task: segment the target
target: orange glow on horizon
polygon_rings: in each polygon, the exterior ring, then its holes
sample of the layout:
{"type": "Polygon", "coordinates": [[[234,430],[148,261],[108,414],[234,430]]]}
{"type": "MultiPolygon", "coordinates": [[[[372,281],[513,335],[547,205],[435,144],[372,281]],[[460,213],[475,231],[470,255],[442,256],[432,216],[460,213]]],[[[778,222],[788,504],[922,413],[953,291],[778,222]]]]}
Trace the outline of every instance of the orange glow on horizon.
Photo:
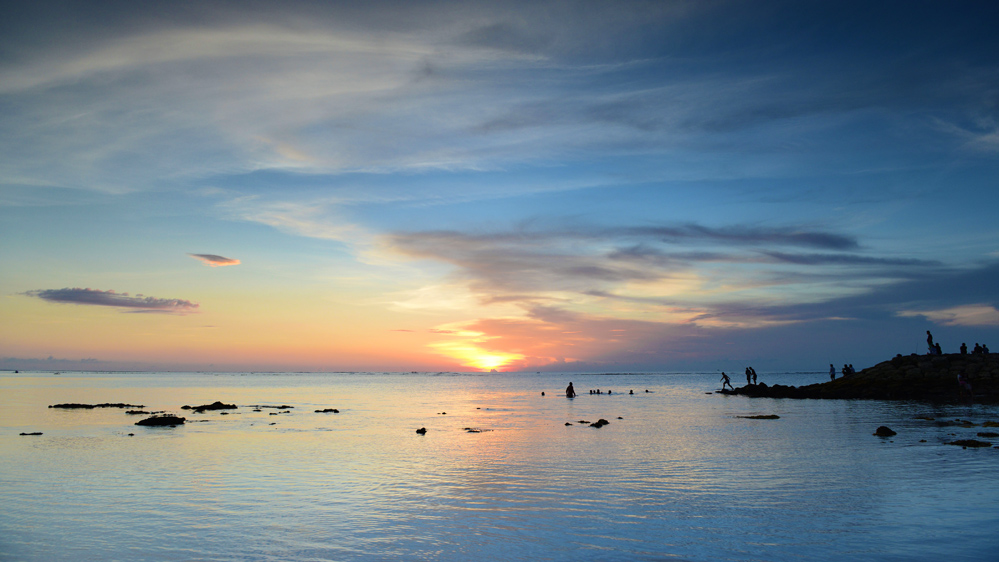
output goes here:
{"type": "Polygon", "coordinates": [[[461,362],[462,366],[483,370],[498,369],[516,361],[524,360],[524,356],[520,354],[497,351],[487,351],[470,342],[440,342],[431,344],[430,347],[437,349],[441,354],[461,362]]]}

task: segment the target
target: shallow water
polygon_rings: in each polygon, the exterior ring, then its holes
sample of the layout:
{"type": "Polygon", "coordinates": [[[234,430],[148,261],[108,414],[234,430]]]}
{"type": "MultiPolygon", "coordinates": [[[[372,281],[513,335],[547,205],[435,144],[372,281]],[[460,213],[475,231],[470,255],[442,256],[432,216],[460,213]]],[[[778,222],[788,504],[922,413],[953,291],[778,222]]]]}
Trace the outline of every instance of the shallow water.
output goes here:
{"type": "MultiPolygon", "coordinates": [[[[940,420],[999,420],[995,406],[933,406],[916,403],[772,400],[707,394],[718,387],[718,373],[628,375],[538,374],[388,374],[33,373],[0,375],[0,560],[466,560],[479,559],[550,560],[989,560],[998,546],[999,449],[964,449],[944,443],[994,429],[938,425],[940,420]],[[138,418],[118,409],[62,410],[46,406],[66,402],[124,402],[185,415],[189,423],[175,428],[134,427],[138,418]],[[178,407],[219,401],[240,405],[236,411],[193,414],[178,407]],[[871,435],[882,424],[899,433],[889,440],[871,435]],[[560,395],[570,379],[580,394],[574,401],[560,395]],[[599,430],[576,422],[601,418],[612,422],[599,430]],[[253,413],[251,405],[290,405],[289,414],[270,407],[253,413]],[[778,414],[778,420],[751,420],[737,416],[778,414]],[[338,407],[339,415],[313,412],[338,407]],[[589,395],[596,387],[614,394],[589,395]]],[[[806,384],[823,380],[824,374],[762,374],[766,383],[806,384]]]]}

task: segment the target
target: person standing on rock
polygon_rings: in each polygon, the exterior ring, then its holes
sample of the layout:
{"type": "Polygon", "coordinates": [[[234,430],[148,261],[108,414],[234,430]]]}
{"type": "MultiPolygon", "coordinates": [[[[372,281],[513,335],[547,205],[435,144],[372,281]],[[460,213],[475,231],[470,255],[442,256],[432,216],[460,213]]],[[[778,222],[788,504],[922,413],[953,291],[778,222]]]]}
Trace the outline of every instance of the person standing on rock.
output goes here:
{"type": "Polygon", "coordinates": [[[725,372],[722,372],[722,378],[720,379],[723,383],[722,388],[722,390],[724,390],[726,385],[728,385],[731,390],[734,390],[734,388],[731,384],[730,378],[727,376],[725,372]]]}
{"type": "Polygon", "coordinates": [[[927,343],[930,355],[934,354],[935,350],[932,333],[928,330],[926,331],[927,337],[927,343]]]}
{"type": "Polygon", "coordinates": [[[751,368],[747,367],[745,371],[747,381],[747,385],[753,384],[752,383],[752,375],[751,368]]]}
{"type": "Polygon", "coordinates": [[[753,367],[749,367],[752,377],[752,384],[755,385],[757,384],[757,374],[754,368],[753,367]]]}
{"type": "Polygon", "coordinates": [[[830,364],[829,374],[830,376],[830,380],[835,380],[836,374],[836,370],[833,364],[830,364]]]}

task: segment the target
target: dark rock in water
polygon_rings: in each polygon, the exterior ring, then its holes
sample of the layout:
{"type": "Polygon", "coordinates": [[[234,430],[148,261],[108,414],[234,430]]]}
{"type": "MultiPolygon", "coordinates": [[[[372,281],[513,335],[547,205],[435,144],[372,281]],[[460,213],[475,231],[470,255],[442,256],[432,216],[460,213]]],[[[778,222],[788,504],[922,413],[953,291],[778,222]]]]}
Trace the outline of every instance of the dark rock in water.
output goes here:
{"type": "Polygon", "coordinates": [[[581,424],[588,424],[591,423],[587,420],[579,420],[578,423],[581,424]]]}
{"type": "Polygon", "coordinates": [[[94,404],[66,403],[62,404],[50,405],[49,408],[74,409],[114,408],[144,408],[144,405],[137,405],[121,403],[108,403],[94,404]]]}
{"type": "Polygon", "coordinates": [[[991,432],[978,432],[977,435],[978,437],[991,438],[995,438],[999,437],[999,433],[991,432]]]}
{"type": "Polygon", "coordinates": [[[416,433],[421,435],[426,434],[427,431],[425,427],[423,427],[421,428],[416,430],[416,433]]]}
{"type": "Polygon", "coordinates": [[[571,426],[574,425],[570,422],[567,422],[563,425],[567,426],[571,426]]]}
{"type": "Polygon", "coordinates": [[[334,408],[326,408],[328,409],[319,410],[315,410],[315,413],[339,413],[339,410],[334,408]]]}
{"type": "Polygon", "coordinates": [[[127,435],[131,437],[134,436],[134,433],[128,433],[127,435]]]}
{"type": "Polygon", "coordinates": [[[202,413],[206,411],[210,411],[228,409],[237,409],[238,407],[233,404],[225,404],[220,401],[216,401],[211,404],[196,406],[193,407],[186,405],[180,408],[186,410],[192,410],[196,413],[202,413]]]}
{"type": "Polygon", "coordinates": [[[602,418],[595,422],[591,424],[590,423],[590,427],[600,428],[611,423],[604,419],[602,418]]]}
{"type": "Polygon", "coordinates": [[[41,432],[23,432],[19,434],[21,435],[19,436],[34,436],[43,435],[43,433],[41,432]]]}
{"type": "Polygon", "coordinates": [[[172,426],[184,424],[186,420],[186,418],[171,415],[164,415],[160,416],[155,416],[141,420],[134,425],[149,426],[172,426]]]}
{"type": "Polygon", "coordinates": [[[898,434],[886,426],[879,426],[876,430],[873,435],[881,437],[890,437],[898,434]]]}
{"type": "Polygon", "coordinates": [[[272,405],[255,405],[250,407],[259,409],[266,408],[283,410],[286,409],[293,409],[295,406],[283,405],[278,406],[272,405]]]}
{"type": "Polygon", "coordinates": [[[970,447],[974,448],[985,447],[991,447],[992,445],[990,442],[980,441],[972,439],[965,439],[949,442],[946,444],[961,446],[965,448],[970,447]]]}
{"type": "Polygon", "coordinates": [[[147,411],[141,410],[129,410],[125,412],[125,413],[129,415],[150,415],[151,413],[147,411]]]}
{"type": "Polygon", "coordinates": [[[747,419],[765,420],[769,420],[780,419],[780,416],[776,415],[753,415],[749,416],[737,416],[735,417],[747,419]]]}

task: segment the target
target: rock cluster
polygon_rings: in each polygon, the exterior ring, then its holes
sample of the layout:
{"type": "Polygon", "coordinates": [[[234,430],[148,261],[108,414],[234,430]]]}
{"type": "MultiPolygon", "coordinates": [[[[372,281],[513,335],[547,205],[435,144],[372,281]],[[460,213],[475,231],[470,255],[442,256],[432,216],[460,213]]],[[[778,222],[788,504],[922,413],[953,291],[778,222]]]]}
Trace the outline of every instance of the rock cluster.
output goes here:
{"type": "Polygon", "coordinates": [[[827,382],[799,387],[779,385],[769,386],[763,383],[724,391],[721,393],[759,397],[784,398],[820,398],[906,400],[924,400],[944,402],[952,402],[972,399],[966,392],[962,395],[957,380],[958,374],[963,374],[971,382],[974,402],[999,402],[999,354],[976,355],[946,354],[937,356],[921,355],[899,356],[853,374],[827,382]]]}
{"type": "Polygon", "coordinates": [[[155,416],[138,421],[135,425],[148,426],[173,426],[185,424],[186,418],[170,415],[162,415],[160,416],[155,416]]]}
{"type": "Polygon", "coordinates": [[[225,404],[220,401],[216,401],[211,404],[196,406],[185,405],[180,409],[188,410],[192,410],[196,413],[203,413],[204,411],[228,409],[237,409],[238,407],[234,404],[225,404]]]}

